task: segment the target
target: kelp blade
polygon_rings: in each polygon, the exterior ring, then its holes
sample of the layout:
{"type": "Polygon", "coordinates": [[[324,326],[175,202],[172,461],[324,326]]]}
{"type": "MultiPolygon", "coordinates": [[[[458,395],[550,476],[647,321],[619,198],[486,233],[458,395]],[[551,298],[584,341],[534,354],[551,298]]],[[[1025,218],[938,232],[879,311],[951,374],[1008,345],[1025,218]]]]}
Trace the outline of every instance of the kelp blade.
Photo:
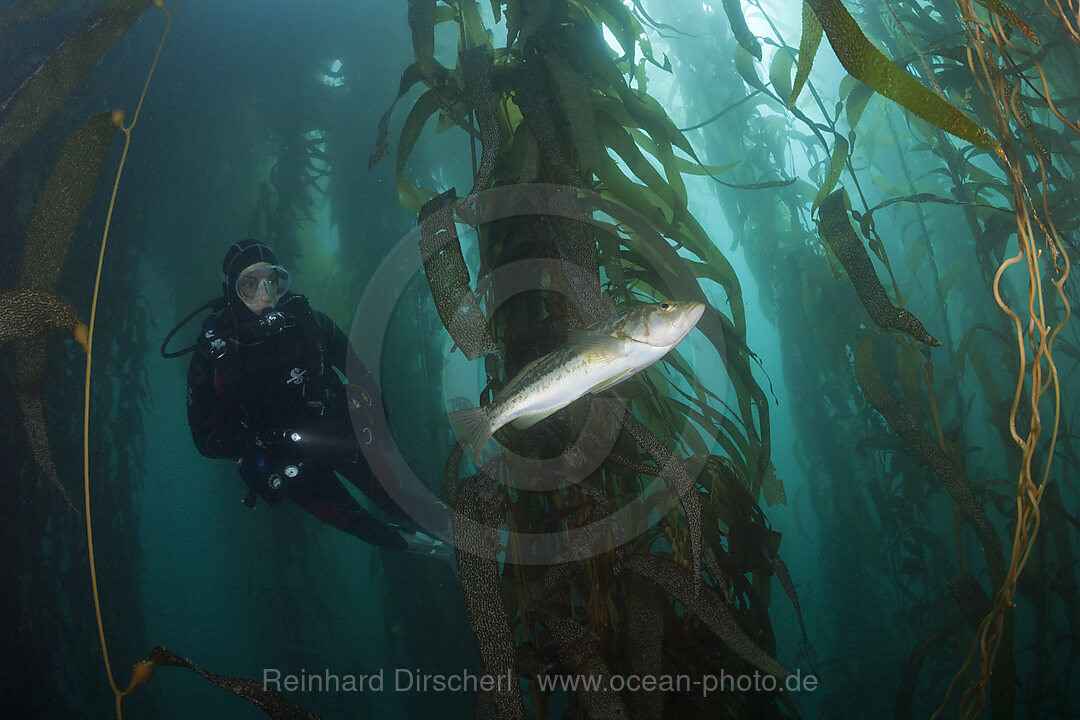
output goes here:
{"type": "Polygon", "coordinates": [[[16,25],[33,19],[53,9],[60,4],[62,0],[23,0],[25,1],[0,14],[0,37],[16,25]]]}
{"type": "Polygon", "coordinates": [[[274,720],[322,720],[318,716],[295,705],[287,700],[279,692],[270,689],[261,682],[244,678],[237,678],[218,674],[204,669],[161,646],[152,649],[150,656],[154,666],[170,666],[186,668],[195,672],[212,683],[242,698],[257,707],[274,720]]]}
{"type": "Polygon", "coordinates": [[[13,290],[0,292],[0,348],[15,340],[30,340],[51,331],[60,330],[74,331],[79,322],[77,312],[70,302],[50,291],[37,288],[18,288],[13,290]]]}
{"type": "Polygon", "coordinates": [[[935,347],[941,343],[928,333],[920,321],[909,310],[893,305],[874,269],[866,249],[848,220],[848,203],[845,191],[841,189],[830,194],[822,203],[820,209],[819,230],[822,240],[832,251],[847,272],[860,300],[876,324],[881,327],[903,331],[922,343],[935,347]]]}
{"type": "Polygon", "coordinates": [[[110,113],[99,113],[82,122],[65,142],[38,198],[32,213],[19,269],[18,282],[19,287],[38,287],[55,290],[60,280],[75,234],[100,178],[116,128],[112,122],[110,113]]]}
{"type": "MultiPolygon", "coordinates": [[[[116,128],[107,112],[88,117],[66,140],[34,207],[20,264],[18,283],[22,288],[34,288],[39,291],[18,296],[18,303],[10,311],[5,308],[0,317],[5,326],[14,322],[38,322],[42,332],[51,329],[73,329],[79,321],[74,307],[55,294],[76,232],[99,180],[116,128]]],[[[44,414],[44,376],[46,344],[41,338],[19,343],[16,348],[16,389],[25,429],[35,457],[45,474],[62,493],[69,506],[74,507],[60,481],[52,458],[44,414]]]]}
{"type": "Polygon", "coordinates": [[[426,276],[441,319],[448,332],[470,361],[499,350],[489,331],[482,308],[471,288],[469,274],[454,225],[452,205],[456,197],[452,189],[425,204],[420,214],[421,234],[420,247],[426,276]]]}
{"type": "Polygon", "coordinates": [[[151,5],[151,0],[106,0],[86,18],[0,108],[4,115],[0,121],[0,166],[4,165],[25,141],[35,134],[52,114],[64,103],[98,59],[131,27],[142,12],[151,5]]]}
{"type": "Polygon", "coordinates": [[[838,59],[849,73],[879,93],[902,106],[917,116],[943,130],[980,147],[991,149],[999,146],[988,132],[947,102],[926,88],[881,53],[865,36],[854,19],[839,0],[807,0],[823,28],[838,59]]]}
{"type": "Polygon", "coordinates": [[[796,100],[809,76],[816,53],[823,35],[823,29],[821,25],[809,4],[804,0],[802,14],[802,33],[798,55],[798,64],[792,90],[787,103],[788,108],[794,106],[796,100]]]}

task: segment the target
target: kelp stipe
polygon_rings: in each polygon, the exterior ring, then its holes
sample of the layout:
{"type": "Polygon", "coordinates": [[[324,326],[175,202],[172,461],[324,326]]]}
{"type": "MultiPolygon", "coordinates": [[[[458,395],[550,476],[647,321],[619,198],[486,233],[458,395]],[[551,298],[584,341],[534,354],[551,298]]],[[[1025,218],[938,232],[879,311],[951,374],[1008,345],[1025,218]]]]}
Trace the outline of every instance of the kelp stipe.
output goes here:
{"type": "MultiPolygon", "coordinates": [[[[396,149],[399,199],[421,216],[426,272],[445,328],[469,356],[484,356],[490,389],[496,391],[530,362],[564,342],[568,332],[607,316],[612,304],[642,296],[704,301],[696,274],[717,281],[727,293],[730,310],[709,310],[698,326],[720,354],[735,387],[732,405],[719,403],[677,351],[670,354],[670,368],[692,390],[685,396],[658,371],[617,388],[633,407],[608,461],[573,488],[538,493],[514,490],[518,462],[490,461],[457,488],[461,449],[452,452],[445,470],[446,497],[472,522],[482,519],[521,538],[552,529],[583,533],[549,569],[524,562],[537,548],[512,539],[501,578],[491,549],[461,548],[459,567],[475,636],[488,673],[501,675],[509,666],[530,680],[522,696],[516,689],[478,697],[477,704],[499,717],[545,716],[551,694],[539,689],[538,672],[610,674],[650,665],[654,649],[638,644],[630,656],[617,651],[628,613],[637,627],[660,628],[658,646],[680,657],[698,658],[701,673],[724,667],[768,667],[767,672],[786,674],[775,660],[767,615],[769,562],[780,536],[765,531],[739,535],[747,555],[731,556],[719,528],[724,472],[736,477],[755,506],[761,496],[780,502],[785,494],[770,462],[769,404],[751,369],[740,285],[733,269],[690,212],[683,173],[715,176],[733,166],[707,167],[664,109],[645,89],[644,63],[669,71],[672,62],[655,58],[638,14],[614,2],[546,2],[528,9],[511,2],[494,19],[507,25],[507,46],[493,48],[475,0],[460,0],[444,15],[423,1],[409,3],[415,62],[402,75],[398,100],[416,83],[426,86],[405,120],[396,149]],[[519,182],[540,192],[557,184],[573,204],[584,192],[621,225],[587,222],[585,217],[523,214],[479,226],[481,275],[530,258],[554,264],[549,286],[510,299],[493,312],[491,290],[481,297],[480,327],[492,327],[498,353],[455,319],[471,293],[468,277],[448,264],[460,255],[460,238],[450,232],[454,215],[467,222],[473,199],[519,182]],[[441,190],[421,187],[403,173],[425,120],[440,110],[480,145],[471,192],[445,210],[446,198],[424,205],[441,190]],[[616,510],[650,484],[656,476],[680,509],[635,539],[591,537],[589,520],[616,510]],[[430,36],[437,22],[457,22],[460,47],[456,67],[446,68],[433,57],[430,36]],[[731,453],[730,465],[703,462],[711,438],[731,453]],[[632,605],[627,589],[652,586],[656,602],[632,605]],[[602,25],[623,41],[621,58],[603,41],[602,25]],[[692,449],[690,460],[669,450],[678,442],[692,449]],[[700,613],[711,630],[695,634],[700,613]],[[672,246],[681,246],[695,258],[688,263],[672,246]],[[762,643],[743,642],[740,626],[762,643]],[[675,570],[647,563],[660,556],[675,570]],[[715,649],[713,631],[730,646],[715,649]],[[448,277],[456,278],[454,293],[445,290],[448,277]],[[676,607],[691,602],[696,612],[676,607]]],[[[619,401],[585,399],[523,433],[507,427],[496,432],[497,441],[528,457],[561,454],[594,407],[608,416],[619,401]]],[[[589,713],[626,713],[627,693],[580,692],[571,701],[589,713]]],[[[709,699],[714,712],[729,711],[745,703],[781,716],[790,708],[781,696],[709,699]]],[[[388,111],[380,125],[372,165],[385,156],[388,111]]],[[[700,712],[693,702],[673,694],[670,712],[700,712]]],[[[640,707],[663,708],[666,699],[655,692],[640,707]]]]}

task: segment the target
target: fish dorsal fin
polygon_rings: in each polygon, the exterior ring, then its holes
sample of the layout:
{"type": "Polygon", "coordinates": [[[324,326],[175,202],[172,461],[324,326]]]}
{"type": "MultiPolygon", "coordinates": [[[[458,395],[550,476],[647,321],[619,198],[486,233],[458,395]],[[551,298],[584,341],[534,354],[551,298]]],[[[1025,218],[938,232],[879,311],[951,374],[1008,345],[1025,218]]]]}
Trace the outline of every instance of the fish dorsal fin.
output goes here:
{"type": "Polygon", "coordinates": [[[606,362],[615,360],[621,355],[622,341],[608,334],[587,330],[571,330],[568,334],[568,347],[595,362],[606,362]]]}
{"type": "Polygon", "coordinates": [[[540,357],[528,363],[508,382],[494,394],[494,399],[497,400],[503,397],[520,383],[522,379],[538,365],[541,361],[550,356],[550,354],[540,357]]]}

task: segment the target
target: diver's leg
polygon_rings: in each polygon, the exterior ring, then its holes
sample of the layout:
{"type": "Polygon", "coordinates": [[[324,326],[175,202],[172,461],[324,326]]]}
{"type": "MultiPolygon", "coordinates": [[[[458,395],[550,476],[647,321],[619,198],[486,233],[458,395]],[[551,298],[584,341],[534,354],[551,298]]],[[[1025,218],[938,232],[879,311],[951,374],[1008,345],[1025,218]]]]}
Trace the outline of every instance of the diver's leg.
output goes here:
{"type": "Polygon", "coordinates": [[[362,453],[356,462],[344,463],[335,468],[379,508],[401,519],[409,519],[420,526],[448,539],[450,532],[450,513],[446,505],[440,501],[425,497],[417,494],[409,493],[399,486],[392,488],[394,496],[385,487],[384,482],[396,482],[395,478],[377,477],[362,453]],[[402,498],[411,510],[407,512],[395,498],[402,498]],[[408,501],[404,500],[407,493],[408,501]]]}
{"type": "Polygon", "coordinates": [[[407,518],[408,514],[394,499],[383,483],[392,480],[387,477],[376,478],[363,453],[352,462],[339,463],[335,469],[366,496],[376,507],[401,519],[407,518]]]}
{"type": "Polygon", "coordinates": [[[303,479],[291,486],[286,487],[286,496],[309,513],[326,523],[356,537],[369,544],[392,549],[452,560],[453,554],[449,546],[423,533],[382,521],[367,511],[356,501],[329,469],[312,467],[305,470],[303,479]]]}
{"type": "Polygon", "coordinates": [[[319,468],[305,468],[304,477],[294,485],[288,486],[285,493],[288,498],[319,520],[356,537],[369,544],[395,549],[406,549],[407,543],[396,525],[383,522],[364,509],[349,493],[330,470],[319,468]]]}

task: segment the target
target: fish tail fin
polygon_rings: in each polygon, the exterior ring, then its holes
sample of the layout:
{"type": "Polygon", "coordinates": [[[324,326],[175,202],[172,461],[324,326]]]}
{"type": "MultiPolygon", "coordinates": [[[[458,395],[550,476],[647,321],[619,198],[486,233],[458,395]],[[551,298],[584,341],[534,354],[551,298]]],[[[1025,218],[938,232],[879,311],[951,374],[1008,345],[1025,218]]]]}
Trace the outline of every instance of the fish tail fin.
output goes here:
{"type": "Polygon", "coordinates": [[[492,435],[494,430],[491,426],[488,416],[484,408],[476,407],[453,412],[448,415],[451,424],[459,436],[463,438],[473,446],[475,463],[479,467],[479,459],[483,448],[492,435]]]}

